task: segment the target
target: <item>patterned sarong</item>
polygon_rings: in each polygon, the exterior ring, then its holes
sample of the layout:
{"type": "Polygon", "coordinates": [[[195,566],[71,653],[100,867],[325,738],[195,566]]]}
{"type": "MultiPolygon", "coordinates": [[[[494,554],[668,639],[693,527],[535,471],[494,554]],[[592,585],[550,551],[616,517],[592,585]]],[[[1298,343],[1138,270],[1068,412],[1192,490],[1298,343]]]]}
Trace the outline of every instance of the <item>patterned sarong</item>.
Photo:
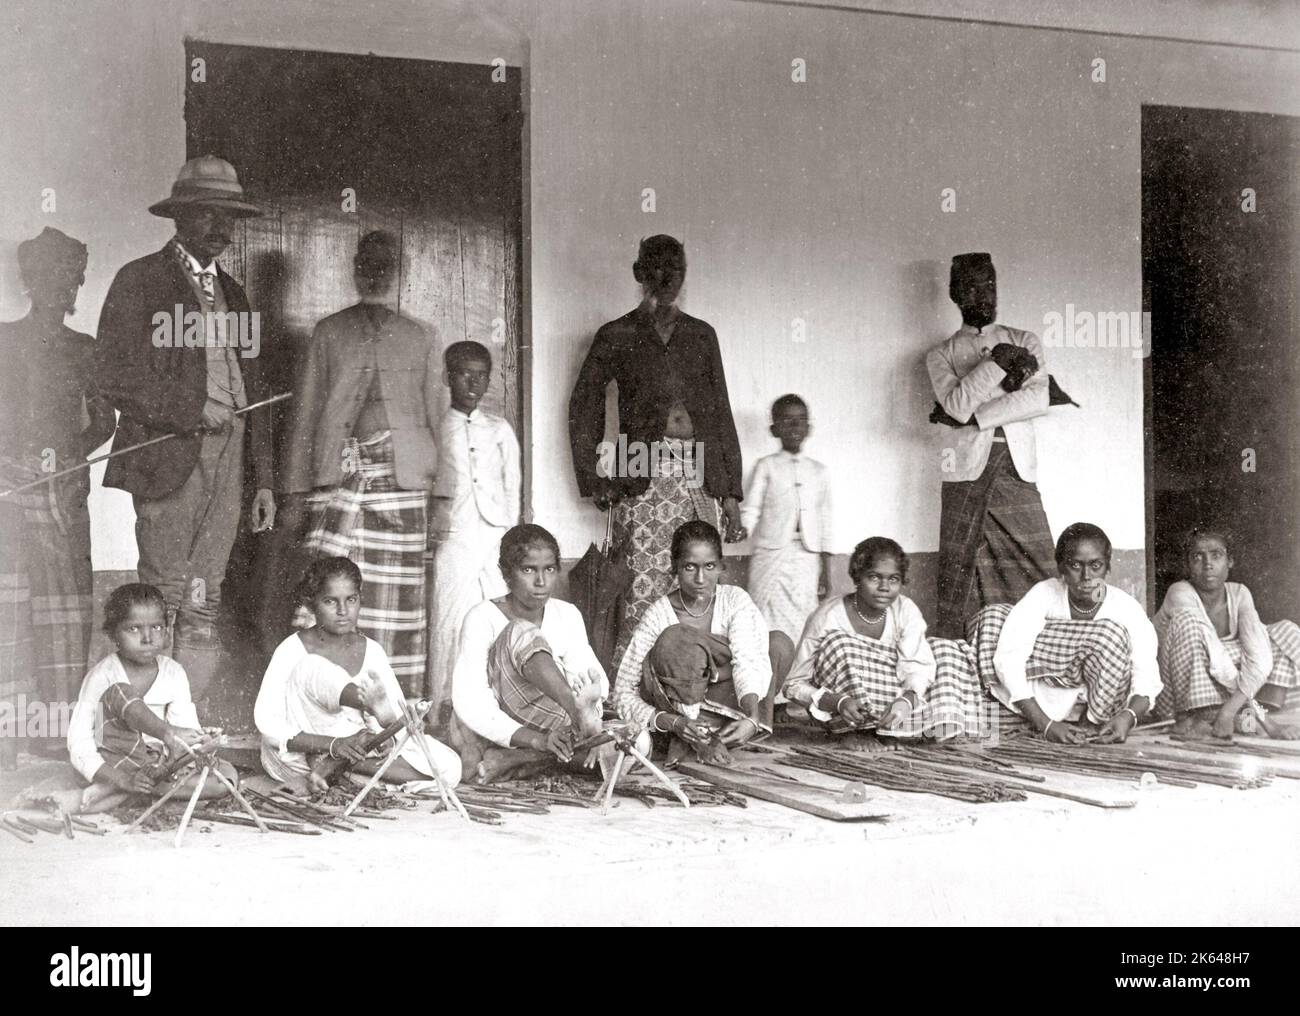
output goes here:
{"type": "Polygon", "coordinates": [[[1034,584],[1055,574],[1053,540],[1037,486],[1018,478],[1006,443],[994,441],[985,470],[976,481],[942,483],[937,616],[935,635],[958,640],[964,635],[963,625],[984,604],[1017,602],[1034,584]]]}
{"type": "MultiPolygon", "coordinates": [[[[1159,665],[1164,688],[1155,705],[1155,714],[1163,719],[1193,710],[1221,705],[1234,690],[1221,684],[1210,673],[1209,638],[1218,639],[1232,663],[1239,668],[1243,657],[1241,643],[1236,639],[1221,639],[1202,613],[1181,609],[1171,616],[1159,645],[1159,665]]],[[[1294,691],[1300,684],[1300,627],[1290,620],[1282,620],[1266,626],[1273,657],[1273,667],[1265,683],[1294,691]]]]}
{"type": "Polygon", "coordinates": [[[797,644],[809,616],[818,606],[817,591],[821,568],[821,555],[806,550],[799,539],[780,549],[756,549],[750,559],[747,589],[772,630],[782,631],[797,644]]]}
{"type": "MultiPolygon", "coordinates": [[[[925,695],[904,723],[890,731],[897,736],[926,736],[940,740],[960,735],[979,736],[982,693],[977,676],[973,649],[964,642],[931,638],[929,642],[937,664],[936,674],[925,695]]],[[[897,672],[898,654],[895,647],[856,632],[834,631],[825,635],[814,656],[813,682],[837,695],[850,694],[867,713],[875,717],[881,716],[902,693],[897,672]]]]}
{"type": "Polygon", "coordinates": [[[670,592],[674,584],[671,559],[671,539],[677,528],[685,522],[700,519],[718,527],[721,517],[719,502],[698,485],[701,471],[695,467],[694,450],[690,442],[664,440],[664,445],[682,458],[670,460],[667,467],[656,468],[646,491],[636,498],[619,502],[614,511],[614,544],[623,548],[634,578],[623,598],[619,632],[612,663],[612,673],[616,671],[637,624],[650,605],[670,592]]]}
{"type": "MultiPolygon", "coordinates": [[[[0,696],[9,699],[21,692],[54,706],[75,703],[86,668],[93,618],[89,520],[86,502],[89,486],[88,474],[83,472],[5,499],[0,510],[0,696]]],[[[8,468],[0,461],[0,485],[7,489],[25,482],[26,471],[8,468]]]]}
{"type": "Polygon", "coordinates": [[[538,653],[550,655],[575,693],[582,687],[585,677],[567,672],[555,657],[552,649],[538,626],[528,621],[513,620],[495,639],[489,652],[487,668],[488,683],[496,695],[503,711],[517,722],[536,731],[545,732],[569,724],[572,720],[563,707],[526,679],[523,673],[525,664],[538,653]]]}
{"type": "MultiPolygon", "coordinates": [[[[1031,680],[1041,680],[1058,687],[1087,689],[1087,719],[1102,725],[1127,705],[1131,689],[1132,667],[1130,636],[1123,625],[1109,619],[1092,620],[1048,621],[1038,635],[1026,666],[1026,676],[1031,680]]],[[[991,604],[980,610],[968,624],[971,634],[969,640],[974,647],[981,684],[987,689],[1001,690],[993,662],[1002,627],[1011,609],[1010,604],[991,604]]],[[[1003,701],[1003,705],[1015,713],[1012,703],[1003,701]]]]}
{"type": "Polygon", "coordinates": [[[340,485],[313,501],[311,527],[304,545],[308,553],[347,557],[359,566],[363,577],[359,629],[381,644],[406,695],[420,695],[423,690],[427,635],[425,554],[427,545],[427,492],[400,489],[396,486],[391,433],[386,431],[363,442],[349,439],[344,458],[352,468],[340,485]]]}

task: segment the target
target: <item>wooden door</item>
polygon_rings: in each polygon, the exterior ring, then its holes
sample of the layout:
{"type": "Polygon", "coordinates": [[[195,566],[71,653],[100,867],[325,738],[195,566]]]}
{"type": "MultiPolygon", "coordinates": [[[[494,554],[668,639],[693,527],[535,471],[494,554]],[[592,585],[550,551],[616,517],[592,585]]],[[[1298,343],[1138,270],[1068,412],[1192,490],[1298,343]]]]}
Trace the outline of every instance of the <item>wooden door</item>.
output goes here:
{"type": "MultiPolygon", "coordinates": [[[[356,302],[351,263],[359,237],[372,229],[385,228],[397,238],[402,256],[394,309],[431,326],[441,347],[470,338],[492,350],[495,370],[483,407],[508,419],[528,453],[520,379],[521,142],[522,114],[519,70],[508,68],[505,82],[492,81],[492,67],[331,53],[320,53],[191,41],[186,46],[186,67],[203,60],[203,82],[188,75],[186,99],[187,157],[215,154],[235,164],[246,191],[266,209],[262,217],[242,220],[234,242],[221,259],[224,267],[244,284],[262,325],[261,365],[276,392],[291,390],[300,356],[317,321],[356,302]]],[[[270,646],[284,636],[289,585],[305,563],[295,549],[297,520],[287,519],[268,537],[242,536],[227,582],[242,593],[228,598],[254,607],[247,618],[270,646]]],[[[277,407],[277,457],[288,408],[277,407]]]]}

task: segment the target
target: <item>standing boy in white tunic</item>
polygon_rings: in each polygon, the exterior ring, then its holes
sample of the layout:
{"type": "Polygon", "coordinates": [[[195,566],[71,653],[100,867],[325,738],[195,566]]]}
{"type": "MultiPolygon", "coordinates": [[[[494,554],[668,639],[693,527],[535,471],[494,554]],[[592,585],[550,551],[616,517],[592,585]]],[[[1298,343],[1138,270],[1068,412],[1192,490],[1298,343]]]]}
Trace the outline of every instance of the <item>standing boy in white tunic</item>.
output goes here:
{"type": "Polygon", "coordinates": [[[520,448],[515,434],[507,420],[477,408],[490,383],[492,360],[489,350],[475,341],[454,342],[444,353],[445,381],[451,392],[451,406],[442,417],[438,434],[440,468],[434,490],[433,529],[437,540],[427,688],[436,718],[451,697],[451,678],[461,626],[468,611],[481,601],[506,594],[506,587],[497,563],[502,535],[519,520],[521,505],[520,448]]]}
{"type": "Polygon", "coordinates": [[[781,442],[781,450],[757,461],[743,502],[742,524],[752,534],[753,546],[747,589],[771,630],[781,630],[797,644],[808,617],[830,590],[831,509],[828,470],[819,462],[800,453],[810,429],[807,405],[798,395],[786,394],[772,404],[770,432],[781,442]]]}

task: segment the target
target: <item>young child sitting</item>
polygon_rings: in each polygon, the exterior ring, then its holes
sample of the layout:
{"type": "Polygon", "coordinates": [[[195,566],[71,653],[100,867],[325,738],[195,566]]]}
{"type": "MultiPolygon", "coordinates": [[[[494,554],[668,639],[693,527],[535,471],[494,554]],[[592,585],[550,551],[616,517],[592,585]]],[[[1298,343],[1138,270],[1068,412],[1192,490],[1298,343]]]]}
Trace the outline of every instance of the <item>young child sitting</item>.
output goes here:
{"type": "MultiPolygon", "coordinates": [[[[268,775],[295,788],[324,789],[310,776],[313,762],[321,756],[347,760],[359,774],[372,775],[383,760],[367,756],[365,744],[374,734],[401,717],[402,692],[382,645],[358,632],[362,579],[358,566],[345,557],[326,557],[312,563],[297,589],[300,601],[308,605],[315,619],[314,626],[292,633],[277,647],[268,666],[255,704],[254,721],[262,737],[261,762],[268,775]]],[[[431,757],[444,784],[454,787],[460,780],[460,761],[454,752],[433,738],[419,733],[423,746],[413,737],[406,740],[399,757],[386,771],[385,778],[395,783],[432,778],[431,757]]]]}
{"type": "Polygon", "coordinates": [[[831,519],[829,475],[825,465],[800,453],[810,428],[807,404],[798,395],[786,394],[772,404],[770,432],[782,443],[780,451],[762,458],[756,463],[742,507],[742,522],[754,542],[749,569],[748,592],[772,630],[782,631],[793,641],[797,641],[810,614],[830,591],[830,559],[831,519]]]}
{"type": "Polygon", "coordinates": [[[451,394],[451,405],[442,418],[438,433],[439,467],[431,508],[436,545],[434,593],[429,641],[428,692],[434,703],[434,719],[450,697],[451,677],[457,656],[457,642],[466,614],[475,604],[507,592],[497,565],[500,542],[507,529],[518,521],[521,504],[520,448],[515,434],[507,420],[478,408],[490,382],[492,359],[489,350],[478,342],[464,341],[449,345],[444,355],[444,378],[451,394]]]}
{"type": "Polygon", "coordinates": [[[1228,739],[1236,727],[1249,726],[1252,714],[1270,738],[1300,739],[1300,728],[1280,724],[1268,716],[1267,708],[1282,708],[1288,691],[1300,685],[1300,627],[1288,619],[1265,625],[1257,612],[1248,587],[1228,580],[1233,563],[1229,538],[1223,529],[1202,528],[1193,530],[1187,538],[1184,557],[1188,578],[1171,585],[1154,620],[1159,638],[1159,664],[1165,690],[1156,703],[1157,715],[1175,715],[1179,731],[1228,739]]]}
{"type": "MultiPolygon", "coordinates": [[[[161,652],[166,643],[166,606],[162,593],[150,584],[132,583],[115,588],[106,601],[103,629],[117,649],[94,665],[83,680],[67,736],[70,762],[90,785],[81,795],[81,811],[105,811],[117,806],[132,794],[159,796],[174,787],[174,782],[160,778],[163,769],[172,761],[189,754],[188,748],[202,753],[212,746],[211,739],[202,731],[183,667],[161,652]]],[[[210,775],[200,797],[219,798],[228,792],[216,777],[210,775]]],[[[178,794],[191,795],[199,774],[190,770],[178,794]]],[[[217,763],[223,775],[233,783],[238,779],[235,769],[225,762],[217,763]]]]}
{"type": "MultiPolygon", "coordinates": [[[[583,616],[573,604],[551,597],[561,560],[557,541],[545,528],[526,523],[510,529],[501,542],[499,567],[508,589],[507,595],[478,604],[466,615],[452,686],[454,709],[450,735],[467,771],[474,769],[480,782],[488,782],[520,767],[547,761],[574,762],[574,745],[602,731],[602,700],[609,695],[609,681],[588,641],[583,616]]],[[[576,764],[590,762],[585,752],[576,764]]]]}
{"type": "Polygon", "coordinates": [[[909,561],[901,546],[890,538],[872,537],[857,544],[849,561],[849,575],[855,586],[854,592],[824,602],[808,620],[783,690],[789,699],[805,705],[814,719],[829,724],[833,733],[871,726],[895,736],[925,736],[935,739],[978,735],[981,691],[970,652],[952,640],[926,638],[927,624],[917,605],[900,591],[907,580],[909,561]]]}

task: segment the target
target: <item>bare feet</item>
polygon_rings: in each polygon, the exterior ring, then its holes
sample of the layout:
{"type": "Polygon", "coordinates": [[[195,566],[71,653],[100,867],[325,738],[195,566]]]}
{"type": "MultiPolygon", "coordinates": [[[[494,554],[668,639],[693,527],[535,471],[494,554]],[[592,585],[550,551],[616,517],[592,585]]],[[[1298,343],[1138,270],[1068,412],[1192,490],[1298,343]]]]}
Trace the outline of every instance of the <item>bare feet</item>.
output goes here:
{"type": "Polygon", "coordinates": [[[550,769],[557,762],[553,754],[526,748],[508,748],[492,747],[483,752],[482,759],[476,766],[476,783],[485,784],[508,778],[524,778],[550,769]]]}
{"type": "Polygon", "coordinates": [[[1269,738],[1282,740],[1300,740],[1300,726],[1283,724],[1277,722],[1265,716],[1261,721],[1261,726],[1269,738]]]}
{"type": "Polygon", "coordinates": [[[1192,710],[1179,715],[1173,728],[1173,733],[1192,739],[1209,740],[1216,736],[1213,732],[1214,719],[1218,711],[1213,708],[1208,709],[1192,710]]]}

